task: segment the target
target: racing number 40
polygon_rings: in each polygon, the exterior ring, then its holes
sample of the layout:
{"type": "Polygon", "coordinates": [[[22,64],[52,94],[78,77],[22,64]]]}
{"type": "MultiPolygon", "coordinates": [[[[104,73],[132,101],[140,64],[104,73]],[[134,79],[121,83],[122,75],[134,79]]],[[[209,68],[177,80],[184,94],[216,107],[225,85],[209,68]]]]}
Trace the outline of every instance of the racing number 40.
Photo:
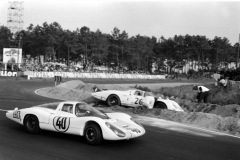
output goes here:
{"type": "Polygon", "coordinates": [[[56,122],[56,126],[60,127],[58,128],[61,129],[66,129],[66,122],[67,118],[65,117],[59,117],[56,122]]]}

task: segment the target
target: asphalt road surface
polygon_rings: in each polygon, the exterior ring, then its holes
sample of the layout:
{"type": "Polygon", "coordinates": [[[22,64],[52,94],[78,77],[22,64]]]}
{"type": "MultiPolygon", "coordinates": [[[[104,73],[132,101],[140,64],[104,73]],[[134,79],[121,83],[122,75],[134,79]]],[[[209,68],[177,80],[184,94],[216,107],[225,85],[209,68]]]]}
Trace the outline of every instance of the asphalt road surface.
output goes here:
{"type": "MultiPolygon", "coordinates": [[[[62,134],[54,132],[44,131],[37,135],[33,135],[29,134],[25,131],[24,127],[10,120],[5,117],[5,112],[0,111],[0,160],[106,160],[110,159],[119,160],[209,160],[240,160],[240,139],[234,137],[219,135],[213,135],[189,134],[185,132],[181,132],[148,126],[144,126],[146,130],[146,134],[139,138],[126,141],[104,141],[104,143],[98,146],[92,146],[85,143],[83,137],[62,134]]],[[[0,109],[14,109],[15,107],[24,108],[44,103],[56,102],[57,100],[41,97],[34,94],[34,90],[44,87],[49,87],[55,84],[51,81],[37,80],[31,81],[10,79],[12,80],[0,79],[0,109]]]]}

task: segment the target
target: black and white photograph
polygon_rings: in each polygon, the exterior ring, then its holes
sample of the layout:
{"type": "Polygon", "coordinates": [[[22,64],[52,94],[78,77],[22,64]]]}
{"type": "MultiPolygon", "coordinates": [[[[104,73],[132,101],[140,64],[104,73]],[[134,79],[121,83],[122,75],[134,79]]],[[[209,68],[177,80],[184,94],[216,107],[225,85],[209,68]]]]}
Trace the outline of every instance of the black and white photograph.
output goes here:
{"type": "Polygon", "coordinates": [[[240,155],[240,7],[240,0],[117,0],[0,0],[0,160],[137,160],[240,160],[240,155]]]}

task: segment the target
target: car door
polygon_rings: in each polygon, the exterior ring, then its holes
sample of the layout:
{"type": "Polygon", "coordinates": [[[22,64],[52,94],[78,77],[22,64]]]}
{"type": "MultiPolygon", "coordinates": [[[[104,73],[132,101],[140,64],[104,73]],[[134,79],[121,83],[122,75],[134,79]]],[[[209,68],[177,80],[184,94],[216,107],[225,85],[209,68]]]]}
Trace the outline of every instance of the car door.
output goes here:
{"type": "Polygon", "coordinates": [[[72,104],[63,104],[62,109],[58,111],[55,113],[50,115],[49,120],[49,130],[55,131],[58,132],[66,133],[70,132],[71,134],[71,131],[69,131],[71,123],[71,119],[75,117],[73,113],[74,105],[72,104]]]}
{"type": "Polygon", "coordinates": [[[92,110],[88,107],[88,104],[84,103],[77,103],[74,108],[73,112],[74,116],[75,117],[71,118],[70,128],[71,134],[82,135],[83,135],[84,131],[84,128],[87,121],[89,121],[89,116],[90,118],[93,114],[92,110]]]}

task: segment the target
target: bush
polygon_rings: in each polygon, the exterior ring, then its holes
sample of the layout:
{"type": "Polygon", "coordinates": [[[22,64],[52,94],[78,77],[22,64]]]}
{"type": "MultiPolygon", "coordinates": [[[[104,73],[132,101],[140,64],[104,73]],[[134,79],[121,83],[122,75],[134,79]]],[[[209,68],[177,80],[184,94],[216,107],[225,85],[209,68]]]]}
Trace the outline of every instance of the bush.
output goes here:
{"type": "Polygon", "coordinates": [[[144,87],[136,85],[135,84],[134,88],[144,91],[151,92],[151,91],[148,87],[144,87]]]}
{"type": "Polygon", "coordinates": [[[210,93],[208,101],[208,103],[196,103],[196,98],[197,92],[193,91],[192,89],[193,85],[184,86],[180,86],[172,88],[173,87],[168,87],[162,88],[155,92],[155,95],[163,94],[165,96],[172,97],[170,96],[178,97],[174,100],[186,111],[193,112],[198,112],[209,113],[219,115],[222,117],[234,117],[239,118],[240,116],[240,105],[239,107],[240,101],[239,99],[240,95],[240,89],[235,87],[227,89],[219,86],[215,86],[214,84],[210,84],[206,85],[203,85],[210,89],[210,93]]]}
{"type": "Polygon", "coordinates": [[[220,115],[222,117],[237,117],[239,116],[240,106],[235,104],[236,105],[228,105],[222,106],[218,105],[215,109],[208,113],[217,114],[215,115],[220,115]]]}
{"type": "Polygon", "coordinates": [[[217,105],[213,104],[214,105],[209,105],[209,106],[203,109],[204,114],[205,113],[209,113],[214,110],[216,109],[217,105]]]}
{"type": "Polygon", "coordinates": [[[236,76],[234,80],[235,81],[240,81],[240,75],[238,76],[236,76]]]}
{"type": "Polygon", "coordinates": [[[153,114],[156,116],[157,116],[161,115],[161,111],[163,110],[160,109],[152,109],[154,110],[153,114]]]}
{"type": "Polygon", "coordinates": [[[150,110],[146,107],[144,106],[140,106],[132,109],[132,113],[137,114],[148,113],[149,111],[150,110]]]}
{"type": "MultiPolygon", "coordinates": [[[[240,100],[239,99],[240,95],[240,91],[238,88],[226,89],[222,87],[217,86],[217,88],[214,84],[205,85],[205,86],[210,89],[210,94],[208,100],[209,103],[214,104],[222,105],[233,104],[240,104],[240,100]]],[[[165,96],[171,97],[172,96],[177,97],[181,99],[186,99],[191,101],[195,103],[196,99],[197,92],[192,90],[193,85],[183,85],[185,86],[180,86],[172,88],[170,87],[164,87],[157,91],[156,93],[158,94],[160,93],[164,95],[165,96]]]]}

